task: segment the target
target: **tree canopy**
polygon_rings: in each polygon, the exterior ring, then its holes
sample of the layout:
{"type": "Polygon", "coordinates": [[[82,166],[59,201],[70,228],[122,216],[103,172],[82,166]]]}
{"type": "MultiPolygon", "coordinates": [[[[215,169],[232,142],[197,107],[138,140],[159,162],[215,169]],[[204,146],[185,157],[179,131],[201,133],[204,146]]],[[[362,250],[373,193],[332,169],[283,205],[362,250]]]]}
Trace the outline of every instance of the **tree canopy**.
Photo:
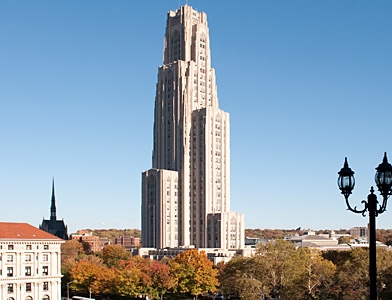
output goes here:
{"type": "MultiPolygon", "coordinates": [[[[138,256],[133,257],[121,246],[106,245],[102,254],[85,254],[77,243],[68,240],[63,246],[65,255],[62,260],[62,270],[66,282],[73,282],[69,286],[70,290],[86,296],[91,289],[93,294],[102,297],[113,297],[136,298],[147,295],[150,299],[163,299],[164,294],[187,294],[195,298],[208,292],[221,292],[225,295],[235,295],[243,299],[263,300],[270,298],[298,300],[365,300],[368,296],[368,248],[355,248],[349,251],[330,251],[324,252],[311,248],[295,248],[293,243],[283,240],[274,240],[264,244],[258,245],[254,255],[248,257],[236,256],[226,263],[221,262],[215,267],[204,252],[197,249],[186,250],[174,257],[158,261],[138,256]]],[[[381,299],[392,299],[392,252],[386,248],[378,247],[377,251],[378,291],[381,299]]]]}

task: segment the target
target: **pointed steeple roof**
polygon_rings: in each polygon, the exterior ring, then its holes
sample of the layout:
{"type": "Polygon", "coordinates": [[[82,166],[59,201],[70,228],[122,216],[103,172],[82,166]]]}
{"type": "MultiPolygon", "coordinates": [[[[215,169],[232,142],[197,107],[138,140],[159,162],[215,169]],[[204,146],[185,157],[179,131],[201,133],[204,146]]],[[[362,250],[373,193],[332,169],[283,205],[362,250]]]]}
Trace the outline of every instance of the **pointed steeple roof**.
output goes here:
{"type": "Polygon", "coordinates": [[[51,212],[50,216],[50,220],[57,220],[56,212],[55,195],[54,182],[54,178],[53,176],[52,183],[52,190],[51,205],[50,212],[51,212]]]}
{"type": "Polygon", "coordinates": [[[39,229],[43,230],[60,238],[63,239],[67,240],[68,238],[68,230],[66,225],[65,224],[64,220],[57,220],[56,211],[55,191],[54,182],[54,178],[53,176],[52,183],[52,193],[51,200],[50,215],[50,219],[48,220],[43,219],[42,223],[39,227],[39,229]]]}

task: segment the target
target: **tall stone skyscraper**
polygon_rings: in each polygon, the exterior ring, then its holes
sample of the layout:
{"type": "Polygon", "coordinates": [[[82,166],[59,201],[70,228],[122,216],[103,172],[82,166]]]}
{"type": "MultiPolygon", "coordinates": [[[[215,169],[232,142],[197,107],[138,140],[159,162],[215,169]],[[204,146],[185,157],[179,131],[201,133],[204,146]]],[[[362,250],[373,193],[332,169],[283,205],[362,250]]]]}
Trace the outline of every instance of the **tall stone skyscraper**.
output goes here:
{"type": "Polygon", "coordinates": [[[154,127],[154,140],[152,160],[152,168],[142,174],[142,247],[169,248],[193,245],[198,248],[218,248],[229,249],[244,248],[244,215],[230,211],[230,129],[229,114],[219,108],[215,75],[215,71],[211,66],[210,41],[206,14],[186,5],[175,11],[169,11],[164,42],[163,66],[159,67],[156,89],[154,127]]]}

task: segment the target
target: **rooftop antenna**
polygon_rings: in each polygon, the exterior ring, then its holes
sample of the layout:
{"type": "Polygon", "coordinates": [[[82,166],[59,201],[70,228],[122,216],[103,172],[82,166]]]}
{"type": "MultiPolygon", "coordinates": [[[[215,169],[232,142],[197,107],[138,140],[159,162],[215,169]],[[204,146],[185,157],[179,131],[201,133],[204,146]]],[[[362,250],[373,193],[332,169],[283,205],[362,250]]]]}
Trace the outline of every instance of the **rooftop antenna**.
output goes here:
{"type": "MultiPolygon", "coordinates": [[[[181,0],[179,0],[179,7],[181,7],[181,0]]],[[[186,0],[186,6],[188,6],[188,0],[186,0]]]]}

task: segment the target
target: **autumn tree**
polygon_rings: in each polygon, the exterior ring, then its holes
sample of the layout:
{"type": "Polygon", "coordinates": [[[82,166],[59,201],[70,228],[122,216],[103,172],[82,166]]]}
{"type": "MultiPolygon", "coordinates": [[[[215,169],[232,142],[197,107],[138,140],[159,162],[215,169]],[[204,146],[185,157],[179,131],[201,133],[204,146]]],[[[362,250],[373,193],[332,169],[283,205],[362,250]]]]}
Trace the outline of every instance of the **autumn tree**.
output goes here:
{"type": "Polygon", "coordinates": [[[100,269],[100,273],[96,275],[97,283],[99,284],[97,289],[93,292],[96,294],[105,295],[111,296],[109,295],[115,295],[116,293],[116,273],[114,268],[107,268],[107,267],[103,265],[100,269]]]}
{"type": "Polygon", "coordinates": [[[80,255],[84,253],[83,245],[78,241],[76,240],[68,240],[66,241],[61,246],[61,263],[71,262],[75,262],[76,258],[80,255]]]}
{"type": "Polygon", "coordinates": [[[104,267],[99,259],[90,257],[86,257],[81,260],[74,265],[70,271],[70,278],[73,283],[70,287],[73,290],[86,294],[88,293],[90,288],[97,294],[102,294],[102,283],[101,281],[102,277],[101,275],[103,271],[104,267]]]}
{"type": "Polygon", "coordinates": [[[131,256],[131,254],[126,250],[124,246],[120,245],[106,245],[102,250],[100,254],[100,258],[101,257],[104,264],[108,267],[113,267],[111,266],[118,267],[119,265],[121,260],[128,260],[131,256]]]}
{"type": "Polygon", "coordinates": [[[66,289],[66,284],[71,281],[70,278],[70,271],[77,261],[84,253],[83,245],[78,241],[76,240],[67,240],[66,242],[61,245],[61,272],[63,276],[62,283],[62,289],[64,293],[66,289]]]}
{"type": "Polygon", "coordinates": [[[116,294],[120,296],[127,297],[137,297],[145,292],[146,292],[145,284],[146,282],[143,283],[143,276],[142,271],[137,264],[133,258],[129,260],[124,260],[119,263],[119,267],[116,270],[115,282],[116,290],[116,294]]]}
{"type": "Polygon", "coordinates": [[[171,270],[168,264],[154,260],[155,261],[151,261],[149,270],[152,284],[151,286],[150,295],[152,299],[159,299],[163,299],[163,295],[170,289],[174,286],[174,281],[170,274],[171,270]]]}
{"type": "Polygon", "coordinates": [[[175,282],[173,290],[178,293],[189,293],[195,297],[209,291],[215,291],[218,284],[217,275],[217,270],[213,268],[213,263],[208,258],[204,251],[199,251],[196,249],[192,249],[183,252],[179,254],[170,261],[171,273],[175,282]]]}

